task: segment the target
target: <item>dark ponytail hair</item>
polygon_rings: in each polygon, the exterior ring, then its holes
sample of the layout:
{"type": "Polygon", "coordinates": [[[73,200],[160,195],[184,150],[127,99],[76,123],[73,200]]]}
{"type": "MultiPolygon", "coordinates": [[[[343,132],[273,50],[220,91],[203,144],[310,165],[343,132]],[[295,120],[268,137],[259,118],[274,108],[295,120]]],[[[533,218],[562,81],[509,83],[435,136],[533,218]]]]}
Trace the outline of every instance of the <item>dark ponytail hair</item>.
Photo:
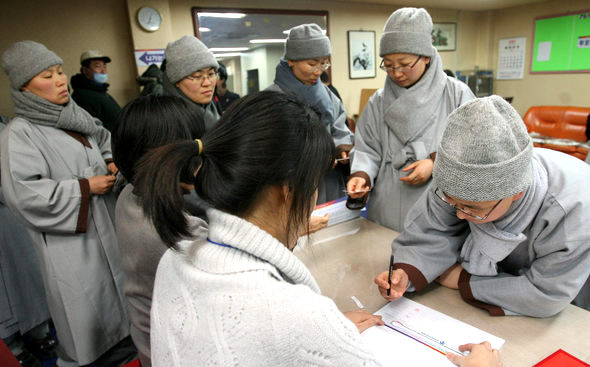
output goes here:
{"type": "Polygon", "coordinates": [[[242,217],[253,205],[265,187],[287,185],[292,199],[286,231],[291,234],[307,221],[313,207],[312,198],[323,177],[332,167],[335,151],[331,136],[316,114],[293,97],[282,93],[264,91],[249,95],[233,103],[214,127],[202,137],[203,150],[200,155],[198,142],[180,142],[164,146],[146,154],[138,166],[135,184],[145,213],[150,218],[163,241],[172,248],[181,238],[190,236],[183,206],[181,183],[194,183],[198,195],[219,210],[242,217]],[[201,166],[196,176],[191,179],[199,166],[201,166]]]}
{"type": "Polygon", "coordinates": [[[148,95],[136,99],[126,105],[119,113],[112,135],[112,148],[114,162],[125,178],[130,182],[134,183],[135,166],[143,155],[150,150],[172,142],[199,138],[205,133],[205,127],[201,110],[193,104],[178,97],[148,95]]]}

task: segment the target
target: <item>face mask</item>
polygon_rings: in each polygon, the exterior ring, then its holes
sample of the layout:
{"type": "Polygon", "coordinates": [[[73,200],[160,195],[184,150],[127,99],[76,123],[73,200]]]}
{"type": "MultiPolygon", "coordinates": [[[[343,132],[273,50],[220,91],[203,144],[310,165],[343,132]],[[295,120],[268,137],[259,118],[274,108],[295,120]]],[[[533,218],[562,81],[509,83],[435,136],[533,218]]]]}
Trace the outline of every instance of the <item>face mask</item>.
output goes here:
{"type": "Polygon", "coordinates": [[[93,77],[95,82],[102,84],[106,83],[108,78],[108,74],[104,73],[94,73],[94,75],[93,77]]]}

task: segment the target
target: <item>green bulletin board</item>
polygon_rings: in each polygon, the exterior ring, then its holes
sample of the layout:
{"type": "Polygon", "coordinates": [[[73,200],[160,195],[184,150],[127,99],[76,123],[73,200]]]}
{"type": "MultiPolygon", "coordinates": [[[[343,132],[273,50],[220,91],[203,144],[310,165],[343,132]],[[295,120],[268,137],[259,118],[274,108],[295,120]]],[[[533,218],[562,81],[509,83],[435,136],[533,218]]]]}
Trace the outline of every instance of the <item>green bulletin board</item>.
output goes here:
{"type": "Polygon", "coordinates": [[[534,25],[531,67],[531,73],[553,73],[576,72],[590,72],[590,10],[585,10],[571,14],[535,18],[534,25]]]}

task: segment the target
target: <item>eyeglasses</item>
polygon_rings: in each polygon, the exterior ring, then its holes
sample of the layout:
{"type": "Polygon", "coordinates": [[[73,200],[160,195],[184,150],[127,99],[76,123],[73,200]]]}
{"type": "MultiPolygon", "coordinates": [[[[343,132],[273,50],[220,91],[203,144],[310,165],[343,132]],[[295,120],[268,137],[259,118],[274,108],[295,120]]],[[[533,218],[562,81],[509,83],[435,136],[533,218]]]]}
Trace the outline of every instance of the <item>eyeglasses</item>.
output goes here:
{"type": "Polygon", "coordinates": [[[386,72],[391,72],[398,71],[404,73],[406,73],[410,71],[415,67],[418,62],[422,57],[423,56],[419,56],[416,60],[412,65],[408,66],[392,67],[388,66],[384,66],[384,60],[383,58],[379,67],[382,70],[386,72]]]}
{"type": "Polygon", "coordinates": [[[491,209],[487,214],[482,217],[477,215],[472,214],[465,210],[455,205],[448,202],[445,198],[445,194],[437,187],[435,190],[435,195],[442,201],[449,205],[455,209],[472,218],[482,221],[488,218],[491,214],[498,206],[504,199],[500,199],[491,209]]]}
{"type": "Polygon", "coordinates": [[[211,71],[204,75],[202,75],[194,76],[190,75],[183,78],[194,82],[198,84],[202,84],[206,78],[209,82],[213,82],[216,80],[217,76],[218,73],[214,71],[211,71]]]}
{"type": "Polygon", "coordinates": [[[331,65],[330,63],[322,63],[322,64],[315,66],[310,66],[310,69],[313,73],[326,71],[331,65]]]}

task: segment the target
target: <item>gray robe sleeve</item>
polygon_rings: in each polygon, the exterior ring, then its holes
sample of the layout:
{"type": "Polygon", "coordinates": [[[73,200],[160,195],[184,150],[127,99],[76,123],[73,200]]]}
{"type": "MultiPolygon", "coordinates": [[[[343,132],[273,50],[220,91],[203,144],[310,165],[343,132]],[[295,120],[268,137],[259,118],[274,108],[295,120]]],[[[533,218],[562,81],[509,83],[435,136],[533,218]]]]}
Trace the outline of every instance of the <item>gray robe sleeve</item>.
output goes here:
{"type": "Polygon", "coordinates": [[[459,79],[449,77],[450,83],[446,84],[453,87],[453,93],[455,97],[456,104],[455,109],[467,102],[476,98],[471,90],[468,85],[458,80],[459,79]]]}
{"type": "Polygon", "coordinates": [[[347,115],[342,102],[326,87],[331,99],[334,106],[334,113],[335,119],[332,124],[330,128],[330,132],[336,147],[343,144],[352,144],[352,134],[346,125],[347,115]]]}
{"type": "Polygon", "coordinates": [[[93,135],[98,145],[102,155],[105,161],[112,160],[111,139],[111,133],[105,127],[100,127],[98,132],[93,135]]]}
{"type": "Polygon", "coordinates": [[[587,231],[586,227],[576,219],[585,217],[582,213],[566,213],[557,205],[551,208],[551,213],[543,215],[544,227],[540,235],[533,239],[532,250],[535,257],[530,267],[522,269],[521,273],[516,275],[504,273],[500,273],[493,277],[486,277],[471,275],[464,271],[461,275],[459,287],[463,298],[469,301],[469,294],[475,300],[501,307],[505,315],[524,315],[538,317],[547,317],[555,315],[568,305],[578,294],[589,277],[590,261],[590,248],[584,236],[577,236],[582,231],[587,231]]]}
{"type": "Polygon", "coordinates": [[[36,146],[31,137],[24,129],[16,132],[8,128],[3,134],[8,132],[2,141],[2,186],[8,206],[29,227],[39,232],[72,233],[85,231],[89,208],[89,188],[87,179],[75,177],[66,180],[58,181],[50,179],[51,171],[46,158],[36,146]]]}
{"type": "Polygon", "coordinates": [[[370,186],[373,186],[380,167],[383,154],[381,144],[382,137],[378,126],[382,124],[382,117],[379,111],[379,107],[381,99],[379,94],[380,90],[370,98],[360,117],[356,127],[355,136],[355,146],[352,153],[352,158],[351,173],[364,172],[370,177],[370,186]]]}
{"type": "Polygon", "coordinates": [[[393,241],[392,248],[395,259],[394,268],[405,270],[414,288],[419,291],[425,287],[451,266],[457,262],[461,246],[469,233],[467,222],[460,220],[455,214],[455,209],[439,200],[434,193],[434,185],[427,190],[423,193],[420,198],[408,213],[404,224],[404,228],[400,235],[393,241]]]}

